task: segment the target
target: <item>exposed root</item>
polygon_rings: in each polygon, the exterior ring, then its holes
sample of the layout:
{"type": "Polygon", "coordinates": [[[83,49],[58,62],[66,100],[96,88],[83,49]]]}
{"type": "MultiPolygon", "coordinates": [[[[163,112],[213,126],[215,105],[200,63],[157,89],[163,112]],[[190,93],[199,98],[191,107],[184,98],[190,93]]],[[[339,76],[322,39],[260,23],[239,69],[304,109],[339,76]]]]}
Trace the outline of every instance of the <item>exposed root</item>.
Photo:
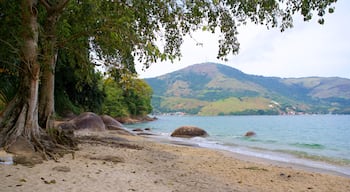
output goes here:
{"type": "Polygon", "coordinates": [[[78,138],[78,142],[81,143],[93,144],[100,145],[109,146],[119,148],[127,148],[131,149],[142,150],[143,148],[143,147],[138,145],[129,143],[129,141],[128,140],[116,137],[107,137],[89,136],[82,136],[78,138]]]}
{"type": "Polygon", "coordinates": [[[66,132],[59,129],[53,128],[50,133],[45,131],[41,129],[39,136],[33,134],[29,137],[21,135],[12,140],[11,144],[4,147],[5,150],[11,153],[15,154],[15,163],[27,165],[32,166],[42,162],[42,160],[53,160],[58,161],[64,154],[71,153],[74,160],[75,153],[77,149],[77,142],[75,138],[74,139],[74,134],[70,134],[66,132]]]}

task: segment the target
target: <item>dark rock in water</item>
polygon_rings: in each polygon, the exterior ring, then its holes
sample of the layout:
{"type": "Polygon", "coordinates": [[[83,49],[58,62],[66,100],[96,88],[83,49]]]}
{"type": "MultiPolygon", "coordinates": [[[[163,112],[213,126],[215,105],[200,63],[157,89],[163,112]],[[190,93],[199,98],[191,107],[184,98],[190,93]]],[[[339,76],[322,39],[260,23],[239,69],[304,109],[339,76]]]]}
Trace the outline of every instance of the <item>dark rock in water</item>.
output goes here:
{"type": "Polygon", "coordinates": [[[151,131],[151,128],[146,128],[143,130],[147,131],[151,131]]]}
{"type": "Polygon", "coordinates": [[[138,132],[143,132],[143,130],[139,128],[136,128],[131,131],[138,132]]]}
{"type": "Polygon", "coordinates": [[[123,124],[118,121],[115,119],[107,115],[102,115],[100,116],[104,123],[106,127],[106,129],[111,130],[117,130],[124,129],[124,128],[123,124]]]}
{"type": "Polygon", "coordinates": [[[75,126],[75,130],[81,130],[85,129],[95,131],[105,131],[106,129],[106,127],[103,121],[100,116],[99,116],[94,113],[90,112],[86,112],[81,114],[75,118],[69,121],[69,123],[71,123],[75,126]]]}
{"type": "Polygon", "coordinates": [[[256,133],[252,131],[250,131],[246,132],[247,133],[243,136],[249,137],[257,135],[256,134],[256,133]]]}
{"type": "Polygon", "coordinates": [[[187,138],[196,137],[204,137],[208,136],[207,132],[204,130],[200,128],[192,126],[183,126],[178,128],[170,135],[173,137],[183,137],[187,138]]]}

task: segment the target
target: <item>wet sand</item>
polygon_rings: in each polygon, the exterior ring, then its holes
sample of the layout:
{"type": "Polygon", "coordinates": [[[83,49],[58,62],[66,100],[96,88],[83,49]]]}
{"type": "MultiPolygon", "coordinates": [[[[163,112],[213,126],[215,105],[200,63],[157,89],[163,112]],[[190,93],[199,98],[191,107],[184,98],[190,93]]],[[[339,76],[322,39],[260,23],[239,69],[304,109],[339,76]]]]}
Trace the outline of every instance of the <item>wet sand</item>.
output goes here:
{"type": "Polygon", "coordinates": [[[47,161],[33,167],[28,167],[20,165],[0,165],[0,191],[34,191],[38,192],[57,191],[94,191],[99,192],[108,191],[143,191],[147,192],[160,191],[164,192],[177,191],[181,192],[194,191],[210,192],[215,191],[240,191],[244,192],[265,191],[332,191],[343,192],[350,191],[350,178],[328,173],[321,173],[286,164],[280,165],[267,161],[245,158],[236,154],[221,151],[182,145],[156,142],[142,137],[116,135],[111,131],[104,133],[82,133],[86,136],[93,135],[100,139],[94,140],[84,139],[79,146],[80,150],[75,153],[75,159],[70,155],[65,155],[59,162],[47,161]],[[108,142],[103,142],[107,138],[108,142]]]}

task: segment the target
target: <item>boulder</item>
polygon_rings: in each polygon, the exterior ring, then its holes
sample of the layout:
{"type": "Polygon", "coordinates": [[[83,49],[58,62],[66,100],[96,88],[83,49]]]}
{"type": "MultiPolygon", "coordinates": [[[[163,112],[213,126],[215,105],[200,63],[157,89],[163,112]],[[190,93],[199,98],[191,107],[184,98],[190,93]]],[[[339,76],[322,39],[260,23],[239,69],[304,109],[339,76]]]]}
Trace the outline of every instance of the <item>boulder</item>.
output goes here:
{"type": "Polygon", "coordinates": [[[106,115],[101,115],[103,116],[100,116],[104,123],[106,127],[106,129],[115,131],[119,134],[124,135],[135,135],[129,131],[125,128],[123,124],[118,121],[110,116],[106,115]]]}
{"type": "Polygon", "coordinates": [[[186,138],[197,137],[204,137],[208,136],[207,132],[204,130],[200,128],[192,126],[182,126],[173,131],[174,132],[170,135],[173,137],[182,137],[186,138]]]}
{"type": "Polygon", "coordinates": [[[122,125],[119,121],[118,121],[110,116],[106,115],[102,115],[100,116],[104,123],[106,127],[106,129],[113,130],[117,130],[124,129],[123,123],[122,125]]]}
{"type": "Polygon", "coordinates": [[[22,136],[21,136],[17,138],[15,142],[10,145],[7,149],[7,153],[8,152],[14,155],[13,158],[13,163],[17,164],[21,164],[23,165],[32,167],[36,164],[43,163],[43,159],[40,153],[36,152],[33,145],[26,139],[22,136]]]}
{"type": "Polygon", "coordinates": [[[246,132],[244,136],[249,137],[255,136],[256,134],[256,133],[252,131],[247,131],[249,132],[246,132]]]}
{"type": "Polygon", "coordinates": [[[76,117],[68,122],[69,123],[73,125],[72,127],[76,130],[85,130],[83,129],[94,131],[105,131],[106,129],[106,127],[103,121],[100,116],[96,115],[95,113],[89,112],[85,112],[76,117]]]}

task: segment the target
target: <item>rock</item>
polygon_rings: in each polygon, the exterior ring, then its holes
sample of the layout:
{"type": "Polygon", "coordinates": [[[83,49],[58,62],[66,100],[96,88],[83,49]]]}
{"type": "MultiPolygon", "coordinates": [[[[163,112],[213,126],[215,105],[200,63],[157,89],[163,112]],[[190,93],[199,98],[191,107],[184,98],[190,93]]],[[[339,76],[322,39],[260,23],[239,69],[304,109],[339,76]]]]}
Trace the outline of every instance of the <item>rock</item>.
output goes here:
{"type": "Polygon", "coordinates": [[[61,123],[57,126],[63,130],[76,130],[77,129],[75,125],[71,122],[63,122],[65,123],[61,123]]]}
{"type": "Polygon", "coordinates": [[[91,112],[87,112],[80,114],[80,115],[73,119],[68,122],[69,123],[73,124],[75,126],[73,126],[75,130],[83,130],[85,129],[93,131],[105,131],[106,129],[106,127],[101,117],[91,112]]]}
{"type": "Polygon", "coordinates": [[[256,134],[256,133],[252,131],[247,131],[249,132],[246,132],[244,136],[249,137],[257,135],[256,134]]]}
{"type": "Polygon", "coordinates": [[[182,126],[173,131],[174,132],[170,135],[173,137],[182,137],[186,138],[197,137],[204,137],[208,136],[207,132],[204,130],[200,128],[192,126],[182,126]]]}
{"type": "Polygon", "coordinates": [[[147,131],[151,131],[151,128],[146,128],[143,130],[147,131]]]}
{"type": "Polygon", "coordinates": [[[100,116],[104,123],[106,127],[106,129],[110,130],[114,130],[115,131],[119,134],[124,135],[135,135],[129,131],[126,129],[125,129],[124,125],[115,119],[107,115],[102,115],[100,116]]]}
{"type": "Polygon", "coordinates": [[[136,128],[131,131],[138,132],[143,132],[143,130],[139,128],[136,128]]]}
{"type": "Polygon", "coordinates": [[[119,130],[124,129],[123,123],[122,125],[120,122],[113,118],[107,115],[102,115],[100,116],[104,123],[106,127],[106,129],[113,130],[119,130]]]}
{"type": "Polygon", "coordinates": [[[26,139],[22,136],[19,136],[14,143],[11,144],[7,149],[8,152],[14,154],[21,154],[34,153],[35,151],[34,146],[26,139]]]}
{"type": "Polygon", "coordinates": [[[150,117],[146,115],[147,116],[141,116],[125,117],[117,117],[116,119],[120,122],[124,124],[133,124],[137,123],[148,122],[157,120],[157,118],[155,117],[150,117]]]}
{"type": "Polygon", "coordinates": [[[35,152],[33,145],[26,139],[24,137],[20,136],[21,137],[18,137],[16,141],[7,148],[7,151],[10,153],[14,154],[13,158],[13,162],[17,164],[21,164],[27,166],[33,166],[36,164],[43,163],[43,159],[40,153],[35,152]]]}

